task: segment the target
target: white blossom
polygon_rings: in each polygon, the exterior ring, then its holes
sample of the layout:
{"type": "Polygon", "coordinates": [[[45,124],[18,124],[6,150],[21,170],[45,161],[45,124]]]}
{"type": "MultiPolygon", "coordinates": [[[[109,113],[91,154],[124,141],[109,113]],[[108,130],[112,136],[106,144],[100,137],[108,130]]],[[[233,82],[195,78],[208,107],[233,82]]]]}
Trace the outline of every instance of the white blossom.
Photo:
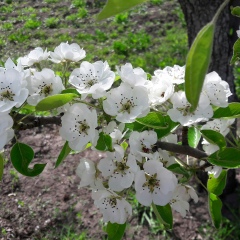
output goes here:
{"type": "MultiPolygon", "coordinates": [[[[98,169],[101,171],[103,176],[105,177],[109,177],[109,182],[108,180],[109,188],[115,191],[121,191],[126,188],[128,188],[132,185],[134,178],[134,171],[132,171],[131,166],[128,161],[126,157],[124,155],[124,151],[121,146],[115,146],[115,152],[108,152],[106,158],[101,159],[98,165],[98,169]]],[[[135,165],[136,167],[136,163],[135,161],[135,165]]]]}
{"type": "Polygon", "coordinates": [[[93,99],[97,99],[104,96],[106,91],[106,90],[110,89],[114,81],[115,77],[115,72],[111,71],[107,62],[98,61],[92,64],[86,61],[85,61],[81,63],[80,68],[74,69],[70,76],[69,83],[76,87],[77,91],[82,95],[81,98],[84,99],[86,98],[88,94],[92,94],[93,99]]]}
{"type": "Polygon", "coordinates": [[[48,96],[49,96],[61,93],[61,92],[64,88],[61,78],[59,76],[55,76],[55,74],[51,69],[45,68],[40,72],[34,72],[28,85],[29,92],[29,96],[27,100],[28,104],[35,106],[36,106],[38,102],[48,96]]]}
{"type": "Polygon", "coordinates": [[[84,158],[83,157],[80,161],[80,163],[77,168],[76,172],[77,174],[81,179],[81,181],[79,187],[82,187],[89,186],[93,185],[95,181],[95,177],[96,171],[95,165],[91,160],[84,158]]]}
{"type": "Polygon", "coordinates": [[[44,60],[47,60],[49,56],[49,53],[46,48],[44,52],[41,47],[38,47],[33,50],[27,55],[18,59],[18,62],[22,64],[21,65],[30,67],[31,66],[36,63],[38,63],[44,60]]]}
{"type": "Polygon", "coordinates": [[[213,174],[214,178],[218,178],[220,175],[222,171],[222,167],[218,166],[210,166],[208,167],[204,170],[208,172],[208,174],[213,174]]]}
{"type": "Polygon", "coordinates": [[[136,156],[140,155],[146,157],[153,152],[152,148],[153,150],[154,145],[157,141],[157,136],[156,132],[152,131],[145,131],[141,132],[133,131],[130,136],[129,138],[130,152],[132,154],[136,155],[136,156]]]}
{"type": "Polygon", "coordinates": [[[154,71],[154,74],[160,78],[165,78],[169,80],[172,84],[179,84],[184,83],[185,71],[185,66],[182,67],[177,65],[175,65],[172,67],[168,66],[166,67],[162,70],[159,69],[159,70],[154,71]]]}
{"type": "Polygon", "coordinates": [[[181,123],[184,126],[188,126],[195,123],[203,121],[206,121],[213,116],[213,111],[208,98],[205,95],[201,94],[198,106],[196,110],[192,113],[189,112],[191,106],[189,102],[187,100],[185,94],[185,92],[181,91],[177,91],[179,92],[175,92],[171,98],[171,100],[173,104],[173,108],[168,110],[167,114],[169,115],[172,121],[181,123]]]}
{"type": "Polygon", "coordinates": [[[66,61],[77,62],[85,58],[86,54],[85,50],[82,49],[78,44],[74,43],[70,44],[66,43],[62,43],[54,49],[54,52],[50,52],[50,60],[55,63],[66,62],[66,61]]]}
{"type": "Polygon", "coordinates": [[[97,121],[97,114],[95,110],[90,110],[85,104],[79,103],[75,103],[70,107],[61,119],[62,121],[62,126],[60,129],[60,135],[61,135],[63,139],[67,140],[70,148],[77,151],[81,151],[85,149],[87,143],[94,141],[96,137],[97,131],[94,129],[98,126],[97,121]]]}
{"type": "Polygon", "coordinates": [[[122,81],[123,82],[127,83],[132,86],[142,86],[146,85],[148,81],[147,79],[147,75],[142,68],[133,68],[131,64],[132,63],[126,63],[126,64],[120,67],[120,69],[117,65],[118,74],[119,74],[122,81]]]}
{"type": "Polygon", "coordinates": [[[205,78],[203,87],[203,91],[208,97],[211,103],[212,104],[216,106],[223,107],[227,107],[228,105],[228,97],[232,95],[232,94],[230,90],[229,85],[226,81],[223,81],[219,75],[215,72],[210,72],[212,73],[208,73],[205,78]]]}
{"type": "Polygon", "coordinates": [[[196,204],[198,201],[198,197],[195,191],[191,186],[187,185],[179,184],[174,191],[173,197],[170,202],[172,209],[173,209],[181,214],[182,217],[185,217],[187,212],[188,210],[189,212],[189,204],[188,202],[191,197],[194,201],[196,204]]]}
{"type": "Polygon", "coordinates": [[[4,71],[0,71],[0,112],[10,111],[13,107],[20,107],[25,101],[28,95],[28,89],[25,88],[25,83],[23,80],[23,75],[18,71],[14,69],[9,68],[4,71]]]}
{"type": "Polygon", "coordinates": [[[14,132],[12,128],[13,124],[13,120],[11,116],[10,117],[9,112],[0,112],[0,152],[8,142],[13,138],[14,134],[14,132]]]}
{"type": "Polygon", "coordinates": [[[152,77],[151,82],[150,80],[147,86],[149,95],[150,104],[153,106],[160,105],[167,101],[173,94],[174,92],[174,86],[172,82],[171,83],[171,78],[166,74],[162,74],[160,75],[156,75],[152,77]]]}
{"type": "Polygon", "coordinates": [[[132,208],[130,204],[123,198],[112,192],[108,190],[100,190],[96,191],[95,189],[95,194],[93,195],[94,203],[100,210],[102,212],[103,216],[103,221],[106,222],[116,223],[120,224],[124,224],[126,221],[128,217],[132,215],[132,208]]]}
{"type": "Polygon", "coordinates": [[[107,99],[103,101],[103,108],[106,113],[111,116],[116,116],[116,120],[123,123],[129,123],[134,122],[136,118],[140,118],[146,116],[150,110],[148,100],[148,94],[146,88],[141,86],[137,86],[133,87],[126,83],[122,83],[119,87],[112,89],[106,95],[107,99]]]}
{"type": "Polygon", "coordinates": [[[162,163],[158,161],[154,160],[150,160],[145,162],[143,166],[144,170],[138,171],[135,177],[135,182],[136,198],[142,205],[149,206],[153,203],[157,205],[163,206],[170,202],[172,198],[173,192],[177,185],[177,179],[175,175],[170,171],[163,167],[162,163]]]}

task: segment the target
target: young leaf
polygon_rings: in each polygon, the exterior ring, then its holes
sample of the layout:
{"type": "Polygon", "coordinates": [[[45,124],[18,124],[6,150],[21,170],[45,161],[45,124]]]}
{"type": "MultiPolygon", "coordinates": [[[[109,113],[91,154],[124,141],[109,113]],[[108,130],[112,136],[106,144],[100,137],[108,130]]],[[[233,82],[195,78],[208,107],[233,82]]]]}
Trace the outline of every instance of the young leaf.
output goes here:
{"type": "Polygon", "coordinates": [[[236,39],[238,40],[234,43],[233,50],[233,54],[230,64],[234,64],[238,59],[239,61],[240,55],[240,39],[236,39]]]}
{"type": "Polygon", "coordinates": [[[238,6],[234,7],[231,9],[231,14],[235,16],[240,17],[240,7],[238,6]]]}
{"type": "Polygon", "coordinates": [[[187,56],[186,62],[185,83],[185,90],[187,99],[191,105],[191,111],[193,112],[197,107],[199,100],[200,95],[204,81],[206,73],[207,73],[211,58],[214,33],[215,25],[212,21],[202,28],[196,37],[191,47],[187,56]]]}
{"type": "Polygon", "coordinates": [[[12,163],[14,167],[17,171],[23,175],[27,176],[32,177],[39,175],[44,169],[46,165],[47,164],[35,164],[33,168],[32,169],[28,168],[29,164],[30,164],[34,157],[34,153],[33,149],[29,146],[25,144],[18,142],[12,147],[10,155],[12,163]]]}
{"type": "Polygon", "coordinates": [[[213,224],[217,229],[219,228],[221,224],[222,218],[221,212],[222,204],[221,200],[214,194],[213,193],[209,193],[208,200],[209,207],[209,211],[213,224]]]}
{"type": "Polygon", "coordinates": [[[112,139],[109,135],[105,134],[102,131],[99,135],[99,138],[97,144],[95,148],[100,151],[112,151],[112,139]]]}
{"type": "Polygon", "coordinates": [[[146,1],[147,0],[133,0],[129,1],[117,0],[108,0],[106,5],[104,7],[102,11],[98,14],[96,19],[99,21],[110,17],[122,12],[131,8],[146,1]]]}
{"type": "Polygon", "coordinates": [[[2,179],[3,175],[4,163],[4,159],[1,153],[0,154],[0,182],[2,179]]]}
{"type": "Polygon", "coordinates": [[[67,141],[66,141],[57,159],[55,166],[56,169],[61,163],[68,155],[71,151],[71,148],[69,146],[67,141]]]}
{"type": "Polygon", "coordinates": [[[54,109],[62,106],[74,99],[74,98],[78,96],[78,95],[71,93],[67,93],[65,94],[58,94],[50,96],[47,97],[41,100],[36,106],[36,111],[45,111],[54,109]]]}
{"type": "Polygon", "coordinates": [[[158,213],[163,221],[162,224],[164,224],[164,226],[168,229],[172,229],[173,225],[173,219],[172,210],[170,204],[168,204],[164,206],[160,206],[156,205],[156,210],[157,208],[158,213]]]}
{"type": "Polygon", "coordinates": [[[106,229],[106,231],[108,235],[108,240],[121,240],[124,234],[126,226],[126,223],[122,224],[120,224],[108,222],[106,229]]]}
{"type": "Polygon", "coordinates": [[[220,133],[216,131],[212,130],[201,130],[201,132],[203,136],[208,142],[219,146],[220,149],[222,149],[226,147],[226,141],[224,136],[220,133]]]}
{"type": "Polygon", "coordinates": [[[74,88],[70,88],[62,90],[61,94],[63,94],[70,93],[75,94],[80,96],[81,94],[74,88]]]}
{"type": "Polygon", "coordinates": [[[188,142],[189,146],[194,147],[192,148],[196,148],[199,142],[201,137],[201,133],[200,133],[199,129],[198,129],[195,127],[190,127],[188,130],[188,142]]]}
{"type": "Polygon", "coordinates": [[[228,168],[239,168],[240,166],[240,149],[228,147],[221,150],[220,150],[210,155],[207,160],[211,163],[211,164],[228,168]]]}
{"type": "Polygon", "coordinates": [[[215,178],[212,173],[209,177],[207,184],[207,188],[209,192],[214,194],[218,196],[221,195],[226,185],[227,173],[227,171],[225,170],[223,170],[218,178],[215,178]]]}
{"type": "Polygon", "coordinates": [[[184,169],[186,168],[183,168],[180,164],[176,163],[173,164],[166,168],[169,170],[173,172],[174,173],[183,175],[187,180],[188,178],[189,180],[190,176],[189,172],[184,169]]]}
{"type": "Polygon", "coordinates": [[[240,103],[236,102],[235,102],[228,104],[228,107],[224,108],[220,108],[220,107],[215,110],[214,113],[213,118],[229,118],[227,119],[234,118],[239,118],[240,116],[240,103]]]}
{"type": "Polygon", "coordinates": [[[153,128],[156,132],[158,136],[158,138],[161,138],[167,135],[179,125],[178,123],[172,121],[169,116],[163,116],[162,114],[155,112],[151,112],[145,117],[136,119],[136,122],[142,125],[143,126],[150,128],[153,128]]]}

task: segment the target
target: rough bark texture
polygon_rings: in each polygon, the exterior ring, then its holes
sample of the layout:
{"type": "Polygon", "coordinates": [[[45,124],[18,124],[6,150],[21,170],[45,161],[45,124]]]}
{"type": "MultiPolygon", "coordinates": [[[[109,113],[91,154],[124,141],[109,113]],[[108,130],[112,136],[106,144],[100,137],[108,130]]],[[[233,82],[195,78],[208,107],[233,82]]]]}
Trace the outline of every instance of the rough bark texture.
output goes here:
{"type": "MultiPolygon", "coordinates": [[[[229,83],[232,93],[234,93],[229,100],[232,101],[237,101],[237,98],[235,94],[234,80],[233,71],[233,67],[229,63],[232,56],[232,47],[237,38],[236,30],[239,28],[240,23],[239,18],[232,16],[230,12],[230,6],[236,5],[240,5],[240,0],[235,0],[230,3],[228,7],[225,8],[219,17],[215,31],[214,43],[213,46],[212,61],[210,65],[209,72],[215,71],[225,80],[229,83]]],[[[223,2],[223,0],[178,0],[180,4],[184,14],[187,25],[188,33],[188,40],[190,47],[195,37],[201,28],[209,22],[211,21],[216,12],[219,7],[223,2]]]]}

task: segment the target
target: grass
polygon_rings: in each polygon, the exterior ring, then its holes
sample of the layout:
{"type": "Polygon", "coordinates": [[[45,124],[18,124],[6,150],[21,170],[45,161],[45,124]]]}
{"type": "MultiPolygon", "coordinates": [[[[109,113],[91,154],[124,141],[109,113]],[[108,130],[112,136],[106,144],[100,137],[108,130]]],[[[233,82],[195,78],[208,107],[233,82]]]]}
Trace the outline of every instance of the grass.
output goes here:
{"type": "Polygon", "coordinates": [[[34,48],[38,46],[52,50],[62,42],[76,42],[87,51],[87,56],[85,60],[92,62],[98,60],[107,60],[113,70],[116,70],[114,66],[131,62],[134,67],[142,67],[147,72],[152,73],[157,68],[175,64],[184,65],[187,49],[187,36],[185,27],[183,21],[181,10],[175,0],[166,1],[172,3],[167,12],[163,11],[153,19],[149,20],[148,8],[161,8],[166,0],[152,0],[129,11],[120,14],[107,20],[100,22],[95,22],[93,16],[99,11],[98,7],[103,5],[101,1],[96,1],[92,4],[88,4],[83,0],[67,0],[63,1],[55,0],[44,0],[39,8],[29,0],[22,1],[12,1],[0,7],[2,25],[0,29],[1,36],[0,40],[0,60],[5,62],[8,57],[7,52],[15,60],[20,56],[24,55],[34,48]],[[168,15],[176,14],[179,16],[180,22],[168,23],[168,15]],[[7,44],[7,49],[1,47],[7,44]]]}

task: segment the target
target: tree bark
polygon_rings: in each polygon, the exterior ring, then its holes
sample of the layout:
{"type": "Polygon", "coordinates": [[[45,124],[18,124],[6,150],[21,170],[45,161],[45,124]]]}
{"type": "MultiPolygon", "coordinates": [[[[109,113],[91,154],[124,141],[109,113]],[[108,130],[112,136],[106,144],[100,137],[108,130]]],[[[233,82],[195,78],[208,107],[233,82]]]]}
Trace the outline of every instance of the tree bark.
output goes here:
{"type": "MultiPolygon", "coordinates": [[[[209,68],[209,72],[216,71],[220,75],[222,79],[228,82],[233,95],[229,98],[229,102],[238,101],[235,91],[234,83],[233,66],[229,65],[232,54],[232,49],[233,45],[237,38],[236,30],[238,30],[240,23],[239,18],[232,16],[230,10],[230,6],[236,5],[236,4],[240,5],[240,0],[235,0],[224,9],[219,17],[215,30],[214,42],[213,47],[212,60],[209,68]]],[[[209,22],[210,22],[217,11],[219,7],[223,2],[223,0],[178,0],[184,14],[187,26],[188,36],[188,42],[190,47],[200,29],[209,22]]]]}

